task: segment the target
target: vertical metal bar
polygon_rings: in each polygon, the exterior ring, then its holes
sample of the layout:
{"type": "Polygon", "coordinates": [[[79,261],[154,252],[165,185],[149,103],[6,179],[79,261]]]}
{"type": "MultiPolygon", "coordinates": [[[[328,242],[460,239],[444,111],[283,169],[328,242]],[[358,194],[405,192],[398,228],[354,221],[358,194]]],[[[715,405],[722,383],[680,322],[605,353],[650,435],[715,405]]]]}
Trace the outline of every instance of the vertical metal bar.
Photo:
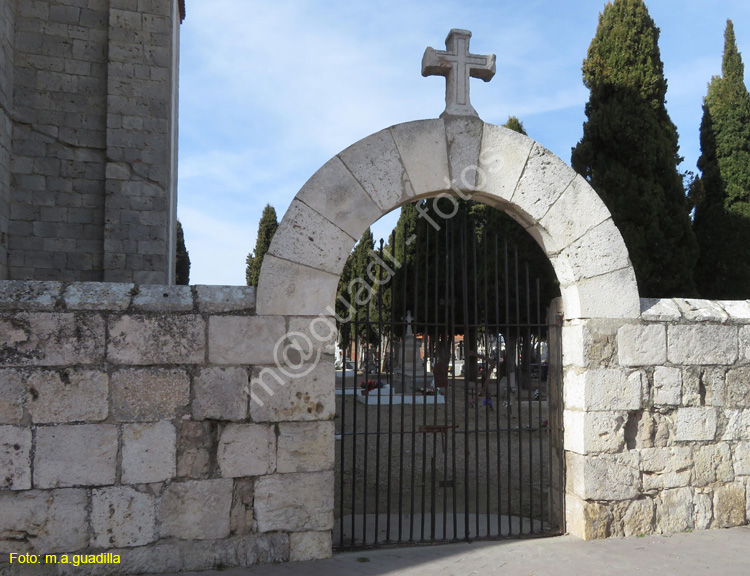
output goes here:
{"type": "Polygon", "coordinates": [[[410,435],[411,437],[411,459],[410,491],[410,504],[409,541],[414,542],[415,503],[416,499],[414,493],[415,485],[416,441],[417,428],[416,415],[417,368],[419,359],[418,342],[416,337],[418,333],[416,316],[420,311],[418,306],[420,271],[419,242],[417,237],[417,245],[415,250],[414,269],[413,299],[414,321],[414,343],[412,363],[413,369],[411,377],[412,381],[411,392],[412,400],[409,423],[411,427],[410,435]]]}
{"type": "MultiPolygon", "coordinates": [[[[455,237],[455,227],[454,222],[451,218],[448,222],[450,233],[450,248],[449,252],[451,280],[450,284],[451,292],[451,334],[454,335],[456,330],[455,305],[456,301],[455,276],[455,250],[456,246],[455,237]]],[[[452,495],[453,517],[453,540],[458,540],[457,503],[457,477],[456,454],[456,433],[452,434],[452,495]]],[[[455,370],[452,380],[452,400],[451,404],[452,414],[452,425],[456,425],[456,391],[455,370]]],[[[466,340],[464,337],[464,359],[465,357],[465,348],[466,340]]]]}
{"type": "MultiPolygon", "coordinates": [[[[439,255],[440,251],[440,238],[439,233],[435,233],[434,250],[434,293],[433,297],[435,325],[435,344],[438,348],[437,353],[442,354],[440,335],[439,294],[438,290],[440,263],[439,255]]],[[[430,527],[431,541],[436,541],[435,529],[436,527],[436,470],[435,462],[437,455],[437,434],[434,434],[432,446],[431,487],[430,527]]],[[[435,404],[433,410],[433,425],[437,427],[438,419],[438,387],[434,377],[432,378],[435,383],[435,404]]],[[[435,366],[432,365],[433,373],[435,375],[435,366]]],[[[442,435],[443,443],[445,440],[445,434],[442,435]]],[[[444,390],[443,395],[448,391],[444,390]]]]}
{"type": "Polygon", "coordinates": [[[537,427],[539,458],[539,494],[540,516],[540,530],[544,531],[545,504],[544,499],[545,492],[549,495],[549,490],[545,491],[544,474],[544,461],[543,440],[544,432],[542,414],[542,380],[543,370],[541,354],[541,339],[542,331],[541,308],[541,294],[540,279],[536,277],[537,329],[538,335],[537,340],[539,348],[539,364],[538,368],[539,378],[539,397],[537,405],[538,418],[537,427]]]}
{"type": "MultiPolygon", "coordinates": [[[[474,458],[475,478],[475,537],[478,537],[480,533],[480,482],[479,463],[480,459],[479,442],[479,424],[480,420],[479,413],[480,406],[481,380],[478,369],[477,371],[474,396],[475,400],[474,438],[475,450],[474,458]]],[[[479,272],[477,261],[476,230],[473,220],[471,226],[466,232],[472,237],[473,289],[474,315],[473,329],[475,333],[474,343],[477,348],[476,352],[478,353],[479,343],[479,331],[480,327],[479,314],[478,280],[479,272]]],[[[483,360],[483,365],[486,371],[486,362],[483,360]]]]}
{"type": "MultiPolygon", "coordinates": [[[[340,547],[345,547],[344,534],[345,489],[346,485],[345,481],[346,443],[345,441],[347,433],[346,406],[346,387],[347,383],[346,376],[346,370],[347,362],[346,353],[344,350],[343,358],[341,408],[340,431],[340,454],[339,503],[339,539],[340,547]]],[[[343,342],[348,342],[348,324],[342,323],[339,328],[343,333],[343,342]]]]}
{"type": "MultiPolygon", "coordinates": [[[[533,471],[533,401],[531,381],[531,373],[529,373],[528,402],[528,429],[529,463],[529,506],[530,530],[533,535],[534,532],[534,511],[533,480],[534,476],[533,471]]],[[[530,282],[529,269],[528,262],[525,263],[526,281],[526,304],[527,312],[526,316],[527,320],[526,339],[526,353],[530,356],[527,360],[527,365],[531,368],[533,358],[532,353],[532,330],[530,282]]]]}
{"type": "MultiPolygon", "coordinates": [[[[423,342],[426,356],[423,368],[423,387],[426,391],[427,385],[427,365],[426,361],[430,351],[429,332],[427,321],[429,313],[429,268],[430,228],[428,225],[426,232],[425,240],[424,277],[424,319],[423,342]]],[[[422,486],[421,509],[421,540],[424,541],[425,537],[426,489],[427,491],[426,472],[427,450],[426,424],[427,424],[427,404],[428,396],[423,394],[425,404],[422,411],[423,415],[422,452],[422,486]]]]}
{"type": "MultiPolygon", "coordinates": [[[[470,511],[470,492],[471,488],[469,471],[470,465],[469,458],[470,452],[469,407],[469,396],[468,383],[465,381],[469,374],[467,370],[464,383],[465,391],[465,401],[464,410],[465,414],[464,451],[465,458],[464,465],[464,539],[470,540],[470,519],[469,515],[470,511]]],[[[468,282],[466,234],[465,224],[459,228],[461,255],[462,296],[463,306],[464,343],[465,357],[468,357],[466,353],[468,350],[469,334],[468,317],[469,312],[468,303],[468,282]]]]}
{"type": "MultiPolygon", "coordinates": [[[[363,464],[363,480],[362,484],[363,502],[363,536],[362,540],[363,544],[367,545],[367,488],[369,481],[368,471],[369,439],[369,391],[364,405],[363,464]]],[[[364,362],[364,378],[365,390],[369,389],[370,351],[369,335],[371,334],[371,328],[369,308],[369,302],[364,305],[365,309],[364,323],[363,346],[365,351],[364,362]]]]}
{"type": "MultiPolygon", "coordinates": [[[[389,542],[391,538],[391,524],[390,520],[391,516],[392,492],[393,478],[392,462],[393,454],[393,408],[394,379],[395,349],[394,345],[395,331],[395,296],[397,288],[396,280],[398,276],[393,277],[391,287],[391,312],[390,317],[391,328],[390,337],[390,360],[388,369],[390,386],[389,393],[388,418],[388,470],[386,514],[386,542],[389,542]]],[[[389,245],[394,254],[392,254],[395,261],[396,245],[396,238],[395,232],[391,234],[391,240],[389,245]]]]}
{"type": "Polygon", "coordinates": [[[358,392],[356,388],[358,365],[358,346],[359,324],[359,310],[355,308],[354,331],[354,373],[353,380],[354,384],[352,429],[352,447],[353,451],[352,456],[352,517],[351,521],[352,527],[352,543],[356,542],[356,525],[355,521],[357,513],[356,502],[357,470],[358,466],[357,457],[358,427],[357,429],[357,400],[356,395],[358,392]]]}
{"type": "Polygon", "coordinates": [[[519,370],[518,362],[522,350],[519,344],[521,340],[520,296],[518,251],[517,246],[514,246],[515,282],[516,312],[516,344],[514,352],[515,357],[514,362],[516,370],[516,385],[518,396],[517,400],[518,436],[518,441],[519,445],[518,449],[519,461],[518,471],[519,479],[519,503],[520,533],[523,533],[524,520],[523,515],[523,472],[524,468],[523,463],[523,443],[522,408],[521,404],[522,390],[522,370],[523,366],[522,362],[519,370]]]}
{"type": "Polygon", "coordinates": [[[406,365],[405,350],[406,322],[404,319],[406,318],[406,286],[408,278],[409,268],[408,264],[406,230],[405,228],[402,240],[404,259],[404,269],[402,290],[402,323],[403,329],[401,346],[402,350],[400,358],[400,366],[402,390],[401,389],[402,400],[400,412],[399,477],[399,490],[398,541],[402,542],[403,526],[403,498],[404,494],[403,477],[404,453],[404,427],[405,419],[404,415],[405,381],[405,363],[406,365]]]}
{"type": "Polygon", "coordinates": [[[485,330],[484,329],[485,353],[488,359],[486,362],[485,375],[487,383],[487,388],[485,395],[488,401],[485,411],[485,456],[484,458],[486,470],[486,536],[491,536],[491,501],[490,460],[491,456],[490,443],[490,428],[489,411],[492,406],[493,408],[490,384],[492,374],[490,368],[493,364],[490,360],[492,356],[491,344],[489,339],[490,319],[488,292],[488,284],[489,280],[488,275],[488,232],[485,228],[483,240],[483,263],[484,273],[483,277],[484,295],[484,310],[483,315],[485,330]]]}
{"type": "MultiPolygon", "coordinates": [[[[444,244],[445,248],[445,290],[446,306],[445,310],[446,336],[448,340],[450,357],[453,358],[455,351],[455,328],[453,319],[454,300],[452,244],[450,240],[452,232],[451,220],[445,228],[444,244]]],[[[448,459],[448,440],[444,435],[443,446],[443,540],[447,540],[448,526],[448,476],[449,472],[448,459]]],[[[455,360],[450,370],[450,388],[452,396],[451,403],[451,417],[450,424],[455,426],[455,360]]],[[[449,410],[447,406],[444,412],[444,425],[449,426],[449,410]]],[[[455,428],[450,439],[452,444],[451,453],[455,455],[455,428]]],[[[455,465],[450,470],[450,477],[454,487],[455,486],[455,465]]],[[[453,515],[454,523],[454,539],[455,537],[455,488],[453,500],[454,506],[453,515]]],[[[448,383],[446,382],[445,398],[448,402],[448,383]]]]}
{"type": "Polygon", "coordinates": [[[496,420],[497,470],[497,535],[502,535],[502,528],[501,523],[502,515],[502,493],[501,460],[501,445],[500,396],[500,367],[501,352],[500,339],[500,310],[499,287],[499,265],[498,242],[497,232],[494,235],[494,266],[495,306],[495,328],[494,335],[497,340],[497,367],[496,388],[497,392],[496,399],[496,420]]]}
{"type": "MultiPolygon", "coordinates": [[[[380,504],[380,464],[381,442],[381,416],[382,390],[380,386],[381,378],[381,362],[383,355],[382,345],[384,328],[382,310],[382,283],[380,283],[383,271],[380,265],[377,266],[377,277],[378,281],[377,292],[378,296],[377,305],[378,309],[377,328],[378,341],[376,359],[377,367],[376,371],[377,399],[377,421],[375,475],[375,510],[374,543],[378,544],[379,532],[380,504]]],[[[383,241],[381,237],[379,249],[379,261],[383,263],[383,241]]]]}
{"type": "Polygon", "coordinates": [[[509,519],[508,530],[509,535],[513,534],[512,525],[513,508],[512,499],[513,495],[512,484],[512,433],[511,428],[512,424],[511,369],[514,363],[511,359],[512,352],[510,346],[512,340],[510,337],[510,294],[509,257],[507,237],[504,240],[504,256],[505,290],[506,348],[506,392],[507,402],[506,409],[507,431],[507,447],[508,457],[507,467],[508,495],[508,515],[509,519]]]}

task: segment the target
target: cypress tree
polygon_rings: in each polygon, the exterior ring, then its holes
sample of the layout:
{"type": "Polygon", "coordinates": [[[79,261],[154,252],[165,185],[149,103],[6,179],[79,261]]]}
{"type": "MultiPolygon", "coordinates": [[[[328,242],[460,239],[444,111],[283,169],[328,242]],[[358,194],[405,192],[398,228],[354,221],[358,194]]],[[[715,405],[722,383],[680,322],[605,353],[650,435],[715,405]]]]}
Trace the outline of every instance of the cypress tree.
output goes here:
{"type": "Polygon", "coordinates": [[[600,15],[598,27],[583,64],[583,79],[590,92],[582,138],[572,152],[572,167],[587,180],[603,199],[624,239],[635,271],[641,296],[686,296],[695,293],[693,272],[697,255],[697,246],[690,222],[682,179],[677,167],[680,162],[677,131],[666,110],[665,101],[667,87],[658,45],[659,32],[642,0],[613,0],[600,15]]]}
{"type": "Polygon", "coordinates": [[[696,204],[694,227],[701,251],[696,271],[696,279],[701,295],[708,298],[722,298],[743,299],[750,296],[750,96],[744,82],[744,68],[740,54],[737,49],[733,25],[730,19],[727,23],[721,76],[712,77],[703,106],[703,117],[700,130],[701,156],[697,162],[702,176],[694,182],[691,194],[696,204]]]}
{"type": "Polygon", "coordinates": [[[186,250],[183,229],[180,221],[178,219],[177,224],[176,268],[176,285],[189,285],[190,263],[189,252],[186,250]]]}
{"type": "Polygon", "coordinates": [[[515,131],[524,135],[528,135],[524,127],[522,122],[515,116],[509,116],[507,122],[502,126],[514,131],[515,131]]]}
{"type": "Polygon", "coordinates": [[[262,265],[263,259],[269,248],[275,232],[278,227],[278,223],[275,210],[271,205],[267,204],[263,211],[259,222],[258,233],[254,252],[249,254],[246,259],[246,281],[248,286],[257,286],[262,265]]]}

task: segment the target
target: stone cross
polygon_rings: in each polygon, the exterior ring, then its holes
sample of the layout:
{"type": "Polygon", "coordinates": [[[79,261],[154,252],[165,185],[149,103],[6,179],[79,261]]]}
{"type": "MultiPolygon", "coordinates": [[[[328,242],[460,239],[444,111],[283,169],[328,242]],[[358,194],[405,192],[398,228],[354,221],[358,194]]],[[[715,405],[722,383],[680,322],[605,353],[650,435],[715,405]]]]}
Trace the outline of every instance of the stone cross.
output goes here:
{"type": "Polygon", "coordinates": [[[470,77],[479,78],[487,82],[494,76],[496,69],[496,58],[495,54],[485,55],[474,55],[469,52],[469,42],[472,34],[469,30],[452,29],[446,39],[446,51],[439,51],[429,47],[425,51],[422,61],[422,76],[438,75],[446,77],[446,108],[442,115],[467,115],[479,117],[477,113],[470,103],[469,91],[470,77]]]}
{"type": "Polygon", "coordinates": [[[405,319],[407,323],[407,328],[406,335],[413,335],[412,327],[412,323],[414,319],[414,318],[410,310],[408,310],[405,319]]]}

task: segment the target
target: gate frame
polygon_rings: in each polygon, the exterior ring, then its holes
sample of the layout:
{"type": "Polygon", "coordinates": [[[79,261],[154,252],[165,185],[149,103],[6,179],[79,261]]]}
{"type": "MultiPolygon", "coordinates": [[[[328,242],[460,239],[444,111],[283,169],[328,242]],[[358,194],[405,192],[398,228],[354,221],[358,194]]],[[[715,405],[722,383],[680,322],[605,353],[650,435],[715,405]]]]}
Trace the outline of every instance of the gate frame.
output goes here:
{"type": "MultiPolygon", "coordinates": [[[[636,321],[640,315],[640,301],[634,271],[623,240],[606,206],[584,178],[534,140],[508,129],[473,118],[447,116],[441,119],[416,121],[395,125],[362,139],[329,160],[302,187],[283,218],[264,259],[257,291],[256,313],[260,316],[290,316],[289,326],[309,326],[320,317],[332,319],[340,273],[353,246],[372,223],[403,204],[425,198],[452,196],[469,197],[507,212],[529,232],[548,256],[560,283],[564,316],[562,338],[564,374],[562,393],[566,399],[586,397],[586,379],[581,377],[591,362],[587,356],[588,322],[613,319],[617,325],[636,321]]],[[[584,497],[587,476],[585,468],[566,480],[566,525],[569,532],[580,537],[590,537],[584,497]]],[[[563,411],[565,460],[569,459],[571,445],[577,454],[587,454],[586,400],[575,410],[563,411]]],[[[328,391],[332,399],[334,391],[332,344],[329,340],[302,354],[308,358],[318,354],[313,363],[329,368],[328,391]]],[[[621,378],[600,378],[598,394],[616,395],[621,378]]],[[[305,391],[306,378],[291,379],[292,394],[305,391]]],[[[327,499],[333,502],[333,485],[327,499]]]]}

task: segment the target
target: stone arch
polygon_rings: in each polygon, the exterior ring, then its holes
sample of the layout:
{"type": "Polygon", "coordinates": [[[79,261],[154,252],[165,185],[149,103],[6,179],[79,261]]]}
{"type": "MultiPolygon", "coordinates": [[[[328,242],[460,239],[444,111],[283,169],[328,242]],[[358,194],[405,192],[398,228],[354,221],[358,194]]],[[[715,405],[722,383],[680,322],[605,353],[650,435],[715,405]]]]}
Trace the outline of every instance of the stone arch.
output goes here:
{"type": "Polygon", "coordinates": [[[332,158],[311,177],[298,193],[281,222],[263,264],[257,292],[257,314],[262,315],[308,316],[331,315],[339,277],[350,250],[368,227],[380,217],[407,202],[445,194],[464,195],[506,211],[532,235],[549,258],[559,279],[566,321],[596,318],[630,319],[639,317],[640,303],[634,272],[623,240],[606,206],[586,181],[552,153],[528,137],[470,116],[401,123],[366,137],[332,158]]]}

